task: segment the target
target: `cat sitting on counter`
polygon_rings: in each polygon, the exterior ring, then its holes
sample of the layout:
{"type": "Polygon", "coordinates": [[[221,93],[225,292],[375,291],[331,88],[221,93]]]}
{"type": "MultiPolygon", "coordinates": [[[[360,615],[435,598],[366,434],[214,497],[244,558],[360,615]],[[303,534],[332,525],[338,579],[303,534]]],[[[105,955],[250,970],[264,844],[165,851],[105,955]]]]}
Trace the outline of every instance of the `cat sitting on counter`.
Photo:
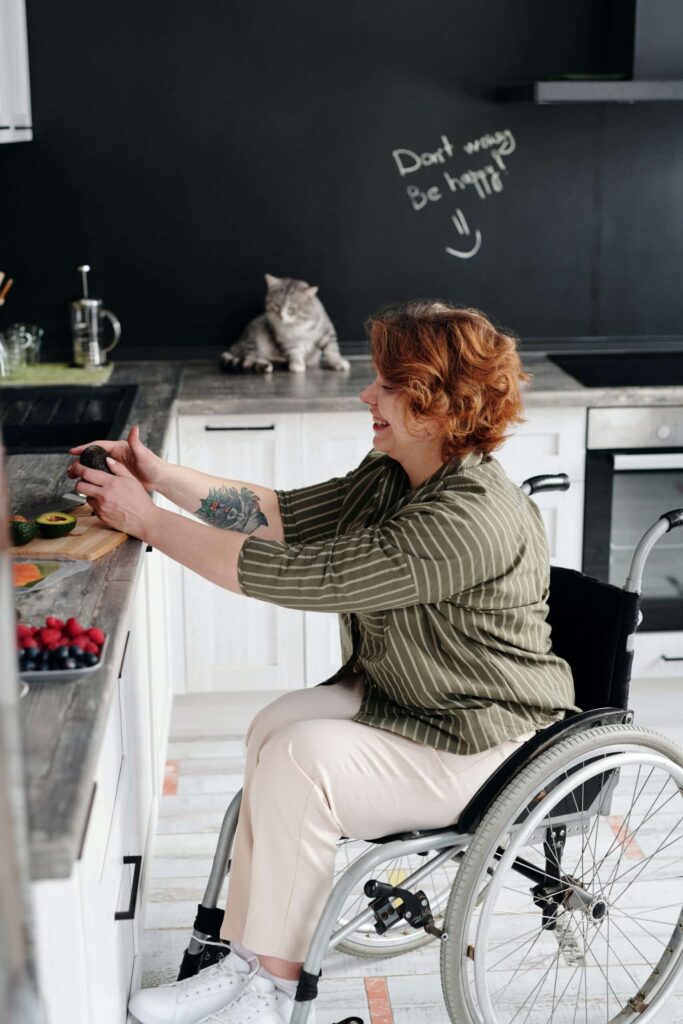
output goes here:
{"type": "Polygon", "coordinates": [[[265,301],[265,312],[248,323],[235,343],[220,355],[220,367],[226,372],[249,370],[266,373],[273,372],[273,364],[285,364],[290,372],[304,372],[307,366],[320,366],[336,370],[348,370],[351,363],[340,355],[336,332],[324,307],[317,295],[318,287],[301,280],[281,278],[266,274],[267,291],[265,301]]]}

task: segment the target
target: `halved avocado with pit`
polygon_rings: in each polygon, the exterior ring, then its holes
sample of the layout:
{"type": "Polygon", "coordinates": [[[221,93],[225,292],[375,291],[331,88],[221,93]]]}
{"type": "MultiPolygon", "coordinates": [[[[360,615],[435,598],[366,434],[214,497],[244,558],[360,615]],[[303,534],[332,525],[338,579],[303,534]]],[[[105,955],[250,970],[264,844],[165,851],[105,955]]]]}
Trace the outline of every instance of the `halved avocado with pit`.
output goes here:
{"type": "Polygon", "coordinates": [[[35,522],[42,537],[49,539],[59,538],[65,536],[73,530],[78,520],[70,513],[53,511],[44,513],[36,518],[35,522]]]}

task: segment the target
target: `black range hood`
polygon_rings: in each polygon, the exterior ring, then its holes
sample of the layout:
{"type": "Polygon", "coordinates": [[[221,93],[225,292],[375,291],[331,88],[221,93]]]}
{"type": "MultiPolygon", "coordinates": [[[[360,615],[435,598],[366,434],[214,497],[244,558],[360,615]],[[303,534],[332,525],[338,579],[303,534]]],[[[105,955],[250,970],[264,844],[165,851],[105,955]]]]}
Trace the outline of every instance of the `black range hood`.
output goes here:
{"type": "Polygon", "coordinates": [[[599,74],[568,74],[561,77],[497,89],[494,97],[500,101],[528,101],[545,104],[552,103],[638,102],[647,101],[683,101],[683,0],[609,0],[603,50],[605,57],[605,69],[599,74]]]}

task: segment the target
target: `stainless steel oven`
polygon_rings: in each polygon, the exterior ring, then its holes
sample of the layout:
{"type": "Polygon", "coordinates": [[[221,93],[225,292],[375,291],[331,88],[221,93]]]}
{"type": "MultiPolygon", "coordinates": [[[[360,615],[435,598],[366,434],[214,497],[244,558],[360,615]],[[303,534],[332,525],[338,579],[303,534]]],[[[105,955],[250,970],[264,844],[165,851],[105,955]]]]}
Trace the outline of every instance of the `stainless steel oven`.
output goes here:
{"type": "MultiPolygon", "coordinates": [[[[683,506],[683,408],[671,406],[631,408],[597,408],[588,410],[583,546],[583,568],[586,573],[622,586],[634,547],[643,532],[665,511],[683,506]]],[[[673,530],[657,546],[648,561],[643,581],[643,620],[640,631],[683,630],[683,537],[673,530]]]]}

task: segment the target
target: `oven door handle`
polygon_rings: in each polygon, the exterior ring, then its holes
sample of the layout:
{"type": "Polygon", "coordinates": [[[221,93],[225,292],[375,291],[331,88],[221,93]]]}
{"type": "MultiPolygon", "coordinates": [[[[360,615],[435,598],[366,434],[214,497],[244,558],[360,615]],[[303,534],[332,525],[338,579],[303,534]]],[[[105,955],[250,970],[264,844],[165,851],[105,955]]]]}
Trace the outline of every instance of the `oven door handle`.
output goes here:
{"type": "Polygon", "coordinates": [[[614,472],[643,470],[650,471],[683,469],[683,452],[669,452],[642,454],[614,454],[614,472]]]}

